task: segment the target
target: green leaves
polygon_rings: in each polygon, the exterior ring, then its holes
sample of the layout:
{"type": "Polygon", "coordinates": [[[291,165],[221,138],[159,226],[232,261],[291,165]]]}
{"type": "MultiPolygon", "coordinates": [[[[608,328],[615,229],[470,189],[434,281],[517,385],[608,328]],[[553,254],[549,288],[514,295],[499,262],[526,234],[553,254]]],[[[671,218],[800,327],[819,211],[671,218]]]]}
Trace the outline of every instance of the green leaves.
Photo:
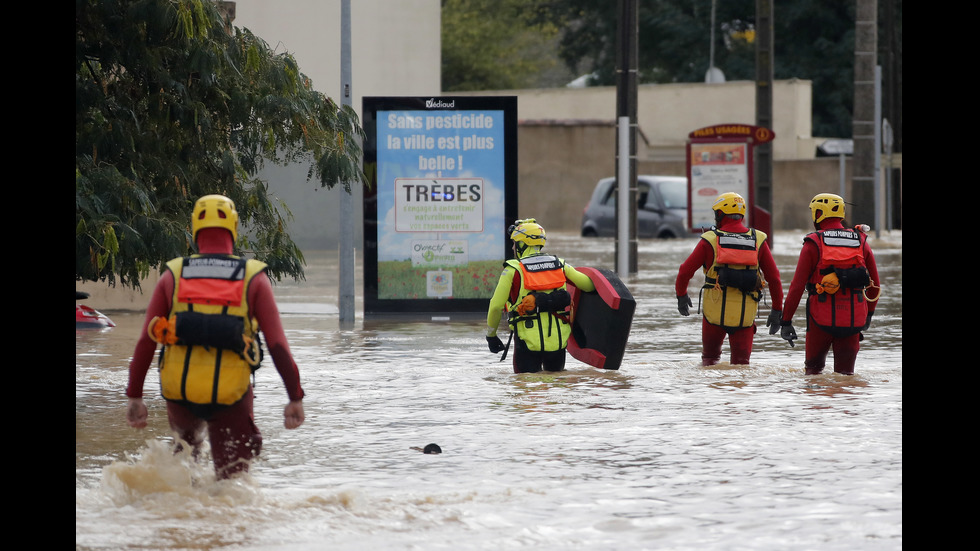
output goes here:
{"type": "Polygon", "coordinates": [[[360,167],[362,129],[352,108],[342,109],[312,86],[291,55],[272,52],[266,43],[247,30],[230,28],[216,2],[205,0],[77,0],[76,5],[76,280],[106,281],[139,288],[139,280],[171,258],[192,252],[188,221],[196,198],[213,192],[227,195],[235,202],[241,216],[239,253],[255,255],[270,263],[270,276],[302,278],[302,255],[285,230],[291,216],[287,206],[268,194],[267,184],[257,176],[264,163],[309,162],[309,175],[325,187],[368,182],[360,167]]]}
{"type": "MultiPolygon", "coordinates": [[[[754,36],[757,4],[756,0],[646,0],[637,4],[639,83],[703,82],[711,59],[712,33],[712,5],[715,9],[714,66],[722,70],[727,80],[754,80],[756,76],[756,56],[754,36]]],[[[855,2],[830,2],[818,0],[775,1],[773,17],[774,79],[807,79],[813,82],[813,135],[849,137],[853,130],[855,2]]],[[[549,23],[561,29],[557,56],[576,74],[592,74],[596,85],[615,85],[617,76],[619,2],[606,0],[521,0],[530,21],[536,24],[549,23]]],[[[898,46],[897,82],[901,83],[901,0],[895,3],[898,46]]],[[[889,19],[878,17],[878,36],[887,37],[889,19]]],[[[444,0],[444,11],[453,4],[480,4],[482,0],[444,0]]],[[[445,39],[448,33],[444,30],[444,51],[455,44],[445,39]]],[[[486,17],[504,18],[494,11],[486,17]]],[[[483,44],[475,38],[468,39],[479,47],[483,44]]],[[[878,2],[884,10],[887,2],[878,2]]]]}
{"type": "Polygon", "coordinates": [[[541,54],[557,34],[557,27],[547,22],[532,20],[530,10],[537,1],[517,0],[442,0],[442,88],[447,91],[493,90],[522,88],[538,74],[551,68],[552,60],[541,54]]]}

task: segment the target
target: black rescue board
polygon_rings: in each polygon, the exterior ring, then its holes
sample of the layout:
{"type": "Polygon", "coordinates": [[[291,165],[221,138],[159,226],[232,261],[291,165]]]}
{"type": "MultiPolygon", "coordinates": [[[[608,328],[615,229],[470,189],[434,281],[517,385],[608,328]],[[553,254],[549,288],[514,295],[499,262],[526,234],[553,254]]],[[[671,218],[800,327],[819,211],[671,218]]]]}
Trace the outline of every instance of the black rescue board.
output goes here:
{"type": "Polygon", "coordinates": [[[579,271],[589,276],[597,290],[593,292],[583,292],[570,282],[568,286],[572,299],[573,314],[572,325],[572,336],[568,344],[568,351],[575,359],[597,368],[614,370],[618,370],[622,362],[631,327],[636,304],[632,295],[626,286],[614,272],[601,268],[580,267],[579,271]]]}

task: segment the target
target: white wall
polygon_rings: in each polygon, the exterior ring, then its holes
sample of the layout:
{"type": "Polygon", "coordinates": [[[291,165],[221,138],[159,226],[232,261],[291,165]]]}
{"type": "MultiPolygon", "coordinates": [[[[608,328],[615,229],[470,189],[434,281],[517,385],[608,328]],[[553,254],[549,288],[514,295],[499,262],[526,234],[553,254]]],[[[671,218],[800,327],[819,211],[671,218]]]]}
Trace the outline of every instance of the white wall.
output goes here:
{"type": "MultiPolygon", "coordinates": [[[[351,20],[351,66],[353,87],[352,104],[360,113],[361,97],[383,95],[439,95],[441,88],[441,8],[439,0],[350,0],[351,20]]],[[[303,72],[313,80],[314,87],[340,103],[341,0],[236,0],[235,26],[247,28],[267,42],[272,48],[293,54],[303,72]]]]}
{"type": "MultiPolygon", "coordinates": [[[[441,88],[441,6],[439,0],[350,0],[351,64],[352,93],[348,102],[360,115],[362,98],[366,96],[412,96],[439,95],[441,88]]],[[[276,51],[292,53],[301,71],[312,79],[315,88],[338,102],[343,104],[341,76],[341,0],[237,0],[234,26],[248,29],[268,43],[276,51]]],[[[266,166],[261,175],[270,182],[270,190],[285,201],[296,217],[287,230],[302,249],[329,249],[337,246],[340,188],[322,189],[317,182],[307,182],[306,173],[308,166],[266,166]]],[[[363,196],[358,186],[353,195],[356,246],[360,248],[363,220],[360,210],[363,196]]]]}

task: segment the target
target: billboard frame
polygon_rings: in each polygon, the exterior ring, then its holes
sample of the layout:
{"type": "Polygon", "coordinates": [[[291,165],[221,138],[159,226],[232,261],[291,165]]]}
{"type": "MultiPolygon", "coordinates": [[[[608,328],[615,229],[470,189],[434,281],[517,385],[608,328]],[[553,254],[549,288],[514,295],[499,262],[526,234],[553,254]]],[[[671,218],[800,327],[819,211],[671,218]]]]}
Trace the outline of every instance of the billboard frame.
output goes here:
{"type": "Polygon", "coordinates": [[[747,223],[764,232],[771,234],[771,213],[756,206],[755,159],[755,146],[770,142],[775,138],[774,132],[768,128],[745,124],[731,123],[710,126],[697,129],[689,134],[686,146],[686,169],[688,181],[688,214],[687,223],[689,232],[698,233],[701,226],[695,218],[695,208],[706,200],[714,201],[720,194],[731,191],[743,194],[747,204],[747,223]],[[709,147],[744,146],[745,155],[740,159],[729,162],[729,166],[744,165],[746,181],[744,190],[737,184],[729,184],[726,189],[713,189],[712,193],[705,195],[706,188],[699,190],[703,197],[701,202],[697,202],[694,189],[698,186],[695,171],[695,157],[699,152],[694,150],[700,146],[709,147]]]}
{"type": "MultiPolygon", "coordinates": [[[[504,261],[514,256],[505,235],[507,226],[516,218],[518,210],[517,168],[517,96],[397,96],[393,97],[363,97],[362,115],[365,138],[363,152],[364,169],[370,180],[370,188],[365,190],[363,201],[364,259],[364,316],[472,317],[476,314],[486,315],[492,288],[482,297],[455,298],[450,296],[411,298],[393,298],[381,296],[379,277],[379,246],[395,234],[414,233],[388,226],[380,209],[389,206],[379,204],[378,191],[384,186],[395,186],[395,180],[378,182],[387,156],[391,157],[384,146],[379,147],[378,139],[385,137],[378,127],[384,117],[393,113],[412,112],[447,120],[459,116],[487,115],[503,122],[502,134],[503,144],[499,151],[493,152],[489,162],[495,164],[498,157],[503,166],[492,166],[502,174],[502,195],[491,204],[491,211],[504,213],[485,222],[478,230],[468,231],[467,236],[480,236],[499,243],[499,250],[495,244],[489,253],[495,261],[494,279],[504,261]]],[[[435,180],[440,182],[472,179],[472,174],[462,172],[455,164],[455,160],[432,157],[431,166],[402,167],[398,179],[409,182],[412,178],[435,180]]],[[[440,231],[419,231],[420,237],[440,231]]],[[[483,196],[483,210],[489,199],[483,196]]]]}

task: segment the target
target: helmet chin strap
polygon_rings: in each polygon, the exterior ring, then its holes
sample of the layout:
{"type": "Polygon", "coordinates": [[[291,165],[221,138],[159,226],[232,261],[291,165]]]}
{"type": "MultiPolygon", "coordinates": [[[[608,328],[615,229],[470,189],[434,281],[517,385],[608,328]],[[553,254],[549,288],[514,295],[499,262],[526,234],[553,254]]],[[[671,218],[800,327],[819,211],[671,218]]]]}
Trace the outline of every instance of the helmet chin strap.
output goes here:
{"type": "Polygon", "coordinates": [[[543,248],[540,246],[533,246],[518,242],[515,242],[515,249],[517,253],[518,258],[523,258],[526,256],[539,253],[543,248]]]}

